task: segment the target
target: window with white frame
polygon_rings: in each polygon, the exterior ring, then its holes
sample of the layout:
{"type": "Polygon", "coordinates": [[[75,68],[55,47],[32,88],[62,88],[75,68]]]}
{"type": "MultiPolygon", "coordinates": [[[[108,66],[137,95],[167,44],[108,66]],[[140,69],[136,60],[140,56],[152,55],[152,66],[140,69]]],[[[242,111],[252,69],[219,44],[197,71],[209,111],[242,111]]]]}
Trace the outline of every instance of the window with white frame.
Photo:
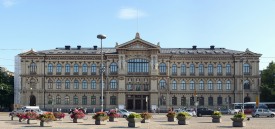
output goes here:
{"type": "Polygon", "coordinates": [[[49,64],[48,67],[48,72],[52,72],[53,71],[52,67],[53,68],[52,64],[49,64]]]}
{"type": "Polygon", "coordinates": [[[164,80],[160,80],[160,85],[159,83],[160,89],[166,89],[166,81],[164,80]]]}
{"type": "Polygon", "coordinates": [[[183,63],[181,66],[181,73],[186,73],[186,67],[183,63]]]}
{"type": "Polygon", "coordinates": [[[204,73],[204,67],[201,63],[201,65],[199,65],[199,73],[204,73]]]}
{"type": "Polygon", "coordinates": [[[91,83],[91,89],[96,89],[96,81],[94,79],[91,83]]]}
{"type": "Polygon", "coordinates": [[[229,90],[231,89],[231,83],[232,82],[228,81],[226,83],[226,89],[229,90]]]}
{"type": "Polygon", "coordinates": [[[195,67],[192,63],[190,66],[190,73],[195,73],[195,67]]]}
{"type": "Polygon", "coordinates": [[[181,88],[182,90],[186,90],[186,85],[185,81],[182,81],[181,84],[181,88]]]}
{"type": "Polygon", "coordinates": [[[213,73],[213,65],[209,64],[211,65],[208,65],[208,73],[213,73]]]}
{"type": "Polygon", "coordinates": [[[217,90],[222,90],[222,83],[223,82],[219,81],[217,83],[217,90]]]}
{"type": "Polygon", "coordinates": [[[217,73],[222,73],[222,66],[219,64],[217,67],[217,73]]]}
{"type": "Polygon", "coordinates": [[[176,64],[173,64],[172,67],[172,73],[177,73],[177,68],[176,64]]]}
{"type": "Polygon", "coordinates": [[[213,83],[214,82],[210,81],[208,83],[208,88],[209,90],[213,90],[213,83]]]}
{"type": "Polygon", "coordinates": [[[114,79],[111,80],[111,84],[110,88],[112,89],[116,89],[117,87],[117,81],[114,79]]]}
{"type": "Polygon", "coordinates": [[[191,81],[190,84],[190,90],[194,90],[195,89],[195,85],[194,81],[191,81]]]}
{"type": "Polygon", "coordinates": [[[172,90],[176,90],[177,89],[177,85],[176,81],[173,81],[172,84],[172,90]]]}
{"type": "Polygon", "coordinates": [[[85,79],[82,84],[82,88],[85,89],[87,89],[87,81],[85,79]]]}
{"type": "Polygon", "coordinates": [[[226,73],[231,73],[231,67],[228,63],[226,66],[226,73]]]}
{"type": "Polygon", "coordinates": [[[78,72],[78,64],[75,64],[74,67],[74,72],[78,72]]]}
{"type": "Polygon", "coordinates": [[[199,83],[199,89],[202,90],[204,89],[204,83],[205,82],[201,81],[199,83]]]}

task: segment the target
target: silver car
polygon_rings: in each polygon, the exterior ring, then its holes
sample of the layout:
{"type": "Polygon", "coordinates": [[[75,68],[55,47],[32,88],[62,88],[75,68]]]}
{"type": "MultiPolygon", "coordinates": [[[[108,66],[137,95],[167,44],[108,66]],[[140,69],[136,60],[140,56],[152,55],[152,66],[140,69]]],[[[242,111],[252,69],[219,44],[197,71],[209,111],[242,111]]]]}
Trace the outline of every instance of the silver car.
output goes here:
{"type": "Polygon", "coordinates": [[[257,109],[253,110],[251,114],[253,118],[254,117],[258,117],[257,118],[261,116],[269,117],[269,116],[273,118],[275,114],[275,113],[266,109],[257,109]]]}
{"type": "Polygon", "coordinates": [[[130,113],[126,112],[121,112],[123,111],[119,110],[118,109],[117,114],[121,115],[121,117],[126,118],[128,116],[129,116],[130,113]]]}

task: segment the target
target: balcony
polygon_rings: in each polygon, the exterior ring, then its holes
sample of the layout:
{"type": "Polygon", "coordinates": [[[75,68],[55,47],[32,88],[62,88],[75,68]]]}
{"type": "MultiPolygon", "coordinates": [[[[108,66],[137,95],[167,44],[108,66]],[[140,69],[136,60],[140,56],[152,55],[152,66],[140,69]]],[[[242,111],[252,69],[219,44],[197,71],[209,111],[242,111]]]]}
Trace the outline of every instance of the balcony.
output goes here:
{"type": "Polygon", "coordinates": [[[172,73],[172,76],[177,76],[177,73],[172,73]]]}
{"type": "Polygon", "coordinates": [[[128,75],[149,75],[149,73],[147,72],[128,72],[128,75]]]}
{"type": "Polygon", "coordinates": [[[231,73],[226,73],[226,76],[231,76],[231,73]]]}
{"type": "Polygon", "coordinates": [[[166,72],[160,72],[159,75],[166,75],[166,72]]]}
{"type": "Polygon", "coordinates": [[[110,75],[117,75],[117,72],[110,72],[110,75]]]}
{"type": "Polygon", "coordinates": [[[208,76],[213,76],[213,73],[208,73],[208,76]]]}
{"type": "Polygon", "coordinates": [[[91,75],[96,75],[96,72],[92,72],[91,75]]]}
{"type": "Polygon", "coordinates": [[[204,76],[204,73],[199,73],[199,76],[204,76]]]}
{"type": "Polygon", "coordinates": [[[181,73],[181,76],[186,76],[186,73],[181,73]]]}
{"type": "Polygon", "coordinates": [[[195,73],[190,73],[190,76],[195,76],[195,73]]]}
{"type": "Polygon", "coordinates": [[[78,72],[74,72],[73,75],[79,75],[79,73],[78,72]]]}
{"type": "Polygon", "coordinates": [[[82,75],[87,75],[87,72],[83,72],[82,75]]]}
{"type": "Polygon", "coordinates": [[[36,72],[32,71],[31,70],[30,75],[36,75],[36,72]]]}
{"type": "Polygon", "coordinates": [[[52,75],[52,72],[48,72],[47,75],[52,75]]]}
{"type": "Polygon", "coordinates": [[[65,75],[70,75],[70,72],[65,72],[65,75]]]}
{"type": "Polygon", "coordinates": [[[61,75],[61,72],[56,72],[56,75],[61,75]]]}
{"type": "Polygon", "coordinates": [[[222,76],[222,73],[217,73],[217,76],[222,76]]]}

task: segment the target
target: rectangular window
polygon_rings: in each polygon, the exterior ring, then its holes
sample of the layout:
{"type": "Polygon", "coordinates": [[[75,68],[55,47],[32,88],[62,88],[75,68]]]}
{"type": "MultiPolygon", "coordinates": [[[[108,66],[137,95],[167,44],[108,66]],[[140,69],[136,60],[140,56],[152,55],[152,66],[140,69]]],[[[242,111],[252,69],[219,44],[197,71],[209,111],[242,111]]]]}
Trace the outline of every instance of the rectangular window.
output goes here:
{"type": "Polygon", "coordinates": [[[199,104],[200,106],[204,105],[204,97],[199,97],[199,104]]]}
{"type": "Polygon", "coordinates": [[[65,104],[69,104],[69,97],[65,97],[65,104]]]}
{"type": "Polygon", "coordinates": [[[91,98],[91,105],[96,105],[96,98],[97,97],[93,96],[91,98]]]}
{"type": "Polygon", "coordinates": [[[50,96],[48,99],[48,104],[52,104],[52,98],[50,96]]]}
{"type": "Polygon", "coordinates": [[[140,84],[136,85],[136,91],[140,91],[140,85],[138,85],[140,84]]]}
{"type": "Polygon", "coordinates": [[[144,91],[148,91],[149,89],[148,90],[148,85],[146,83],[144,86],[144,91]]]}
{"type": "Polygon", "coordinates": [[[82,98],[82,105],[87,105],[87,98],[88,97],[84,96],[82,98]]]}
{"type": "Polygon", "coordinates": [[[194,105],[194,97],[190,97],[190,105],[194,105]]]}
{"type": "Polygon", "coordinates": [[[74,105],[78,105],[78,98],[76,97],[73,98],[73,103],[74,105]]]}
{"type": "Polygon", "coordinates": [[[213,97],[209,97],[208,100],[208,105],[213,106],[213,97]]]}
{"type": "Polygon", "coordinates": [[[110,99],[110,105],[116,105],[116,97],[115,96],[111,96],[110,99]]]}
{"type": "Polygon", "coordinates": [[[172,105],[177,105],[177,97],[172,97],[172,105]]]}
{"type": "Polygon", "coordinates": [[[128,84],[128,91],[131,91],[132,89],[132,85],[130,84],[128,84]]]}
{"type": "Polygon", "coordinates": [[[217,105],[222,105],[222,97],[218,97],[217,100],[217,105]]]}
{"type": "Polygon", "coordinates": [[[181,105],[184,106],[186,105],[186,98],[185,97],[181,97],[181,105]]]}

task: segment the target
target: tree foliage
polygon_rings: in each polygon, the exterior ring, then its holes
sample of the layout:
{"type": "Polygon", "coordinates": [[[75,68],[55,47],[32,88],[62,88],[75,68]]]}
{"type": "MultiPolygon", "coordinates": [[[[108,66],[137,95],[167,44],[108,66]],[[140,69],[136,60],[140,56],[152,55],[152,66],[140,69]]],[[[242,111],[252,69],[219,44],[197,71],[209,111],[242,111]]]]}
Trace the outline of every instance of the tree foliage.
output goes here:
{"type": "Polygon", "coordinates": [[[1,108],[4,107],[9,107],[7,108],[11,109],[11,106],[14,102],[14,77],[9,75],[5,72],[0,71],[0,104],[1,108]]]}
{"type": "Polygon", "coordinates": [[[267,69],[263,70],[261,75],[262,77],[262,83],[260,88],[261,92],[260,99],[261,102],[275,102],[275,83],[274,85],[275,79],[275,63],[272,61],[267,67],[267,69]]]}

